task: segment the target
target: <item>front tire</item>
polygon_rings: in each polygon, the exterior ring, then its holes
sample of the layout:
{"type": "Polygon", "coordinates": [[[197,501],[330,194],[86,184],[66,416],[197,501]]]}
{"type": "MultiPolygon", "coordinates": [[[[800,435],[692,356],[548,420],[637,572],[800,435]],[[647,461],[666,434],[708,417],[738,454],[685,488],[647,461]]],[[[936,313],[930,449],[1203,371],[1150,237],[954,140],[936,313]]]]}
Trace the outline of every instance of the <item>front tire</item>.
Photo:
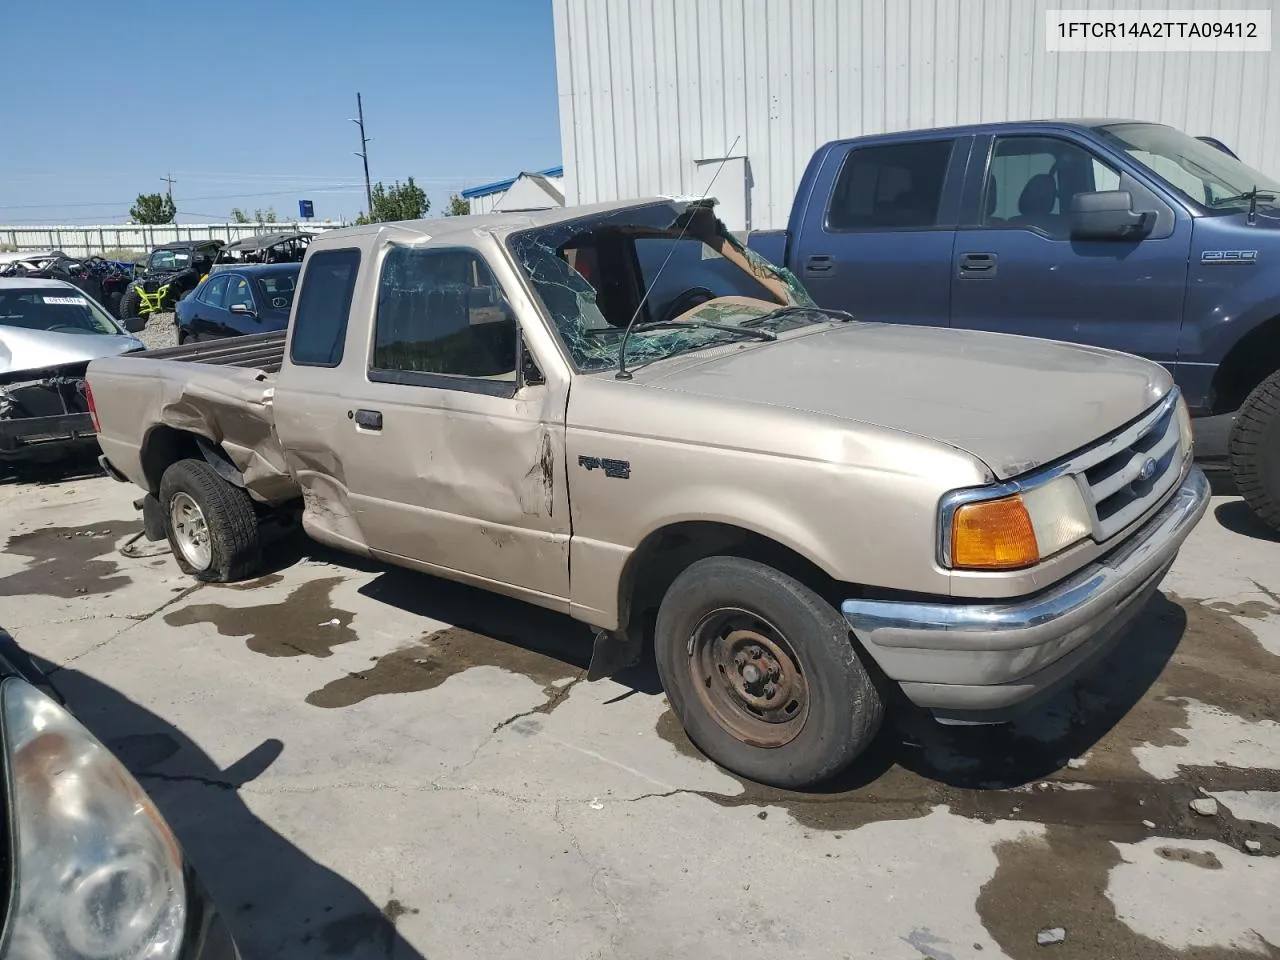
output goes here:
{"type": "Polygon", "coordinates": [[[845,770],[871,743],[884,719],[882,696],[861,661],[843,617],[835,608],[803,583],[762,563],[721,555],[694,562],[677,577],[660,603],[655,635],[656,661],[668,700],[691,740],[709,757],[732,772],[765,784],[794,789],[815,786],[845,770]]]}
{"type": "Polygon", "coordinates": [[[126,320],[140,317],[141,297],[136,287],[131,285],[123,294],[119,303],[119,319],[126,320]]]}
{"type": "Polygon", "coordinates": [[[1260,519],[1274,529],[1280,530],[1280,371],[1276,371],[1256,387],[1245,400],[1233,424],[1229,440],[1229,449],[1231,473],[1239,492],[1260,519]]]}
{"type": "Polygon", "coordinates": [[[176,561],[184,572],[206,582],[231,582],[251,578],[260,567],[262,553],[259,526],[252,502],[244,490],[225,481],[207,462],[186,458],[171,465],[161,479],[159,498],[164,516],[166,533],[176,561]]]}

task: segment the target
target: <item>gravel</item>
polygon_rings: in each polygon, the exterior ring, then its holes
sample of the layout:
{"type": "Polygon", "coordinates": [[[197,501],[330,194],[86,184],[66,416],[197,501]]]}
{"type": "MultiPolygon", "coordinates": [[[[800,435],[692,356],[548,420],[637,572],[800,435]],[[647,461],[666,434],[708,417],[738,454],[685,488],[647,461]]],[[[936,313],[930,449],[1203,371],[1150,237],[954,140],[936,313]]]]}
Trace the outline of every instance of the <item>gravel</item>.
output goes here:
{"type": "Polygon", "coordinates": [[[158,312],[151,315],[145,328],[135,335],[145,343],[149,349],[158,349],[177,345],[175,320],[173,312],[158,312]]]}

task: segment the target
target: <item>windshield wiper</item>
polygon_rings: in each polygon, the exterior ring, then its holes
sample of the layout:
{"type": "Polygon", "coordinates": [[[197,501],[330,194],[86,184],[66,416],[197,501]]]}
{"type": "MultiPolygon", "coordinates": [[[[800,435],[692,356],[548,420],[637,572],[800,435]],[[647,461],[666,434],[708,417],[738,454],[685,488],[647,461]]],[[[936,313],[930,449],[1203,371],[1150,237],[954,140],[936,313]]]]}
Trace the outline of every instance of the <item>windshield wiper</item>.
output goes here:
{"type": "Polygon", "coordinates": [[[768,322],[793,317],[814,316],[846,322],[856,321],[856,316],[846,311],[835,309],[829,309],[812,306],[793,305],[779,308],[741,322],[740,326],[755,326],[768,322]]]}
{"type": "Polygon", "coordinates": [[[1216,199],[1209,204],[1215,207],[1244,200],[1248,200],[1250,204],[1248,216],[1248,224],[1253,225],[1256,218],[1257,204],[1259,200],[1270,201],[1275,201],[1277,198],[1276,194],[1268,192],[1260,192],[1256,184],[1251,190],[1239,194],[1216,199]]]}
{"type": "MultiPolygon", "coordinates": [[[[693,320],[683,321],[673,320],[671,321],[657,321],[639,324],[629,328],[632,332],[660,329],[700,329],[704,328],[733,333],[759,340],[775,341],[778,335],[769,331],[746,328],[742,325],[721,324],[709,321],[693,320]]],[[[610,327],[606,328],[592,328],[585,331],[589,335],[601,335],[607,333],[615,333],[622,334],[626,332],[623,328],[610,327]]]]}

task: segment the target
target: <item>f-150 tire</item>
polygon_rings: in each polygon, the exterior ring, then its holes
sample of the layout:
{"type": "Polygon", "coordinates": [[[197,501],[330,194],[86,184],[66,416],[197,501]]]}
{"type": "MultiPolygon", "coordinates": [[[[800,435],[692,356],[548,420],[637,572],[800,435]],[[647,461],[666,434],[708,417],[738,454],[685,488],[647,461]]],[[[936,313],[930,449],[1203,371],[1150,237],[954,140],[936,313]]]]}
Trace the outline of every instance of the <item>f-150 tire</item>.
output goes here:
{"type": "Polygon", "coordinates": [[[846,623],[839,612],[803,583],[760,562],[722,555],[694,562],[675,579],[662,601],[656,623],[655,650],[658,669],[670,704],[692,741],[713,760],[733,772],[764,784],[801,789],[821,783],[845,769],[871,744],[884,716],[882,696],[859,658],[846,623]]]}
{"type": "Polygon", "coordinates": [[[178,565],[185,572],[207,582],[233,582],[254,576],[261,563],[261,541],[258,521],[250,498],[244,490],[227,482],[207,462],[186,458],[171,465],[162,476],[159,497],[169,542],[178,565]]]}
{"type": "Polygon", "coordinates": [[[1280,370],[1258,385],[1245,400],[1232,427],[1229,443],[1231,473],[1239,492],[1260,519],[1276,530],[1280,530],[1280,370]]]}

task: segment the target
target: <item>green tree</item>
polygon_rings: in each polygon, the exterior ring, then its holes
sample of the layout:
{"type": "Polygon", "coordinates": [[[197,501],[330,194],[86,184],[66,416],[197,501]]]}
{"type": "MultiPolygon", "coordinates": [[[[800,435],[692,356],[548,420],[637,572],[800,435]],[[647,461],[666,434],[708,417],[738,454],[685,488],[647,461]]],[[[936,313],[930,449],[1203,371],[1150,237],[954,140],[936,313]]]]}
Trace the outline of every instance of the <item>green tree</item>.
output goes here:
{"type": "Polygon", "coordinates": [[[389,189],[380,181],[372,187],[372,212],[361,212],[354,222],[362,224],[420,219],[424,217],[430,208],[430,203],[424,191],[416,185],[412,177],[408,177],[406,183],[402,184],[397,180],[389,189]]]}
{"type": "Polygon", "coordinates": [[[231,220],[237,224],[250,223],[275,223],[279,220],[273,207],[268,207],[265,211],[257,208],[251,215],[239,207],[231,209],[231,220]]]}
{"type": "Polygon", "coordinates": [[[448,206],[444,212],[444,216],[469,216],[471,212],[469,200],[465,199],[457,194],[451,194],[448,206]]]}
{"type": "Polygon", "coordinates": [[[176,216],[176,208],[171,197],[166,194],[153,193],[151,194],[139,194],[129,213],[131,221],[138,224],[163,224],[172,223],[176,216]]]}

